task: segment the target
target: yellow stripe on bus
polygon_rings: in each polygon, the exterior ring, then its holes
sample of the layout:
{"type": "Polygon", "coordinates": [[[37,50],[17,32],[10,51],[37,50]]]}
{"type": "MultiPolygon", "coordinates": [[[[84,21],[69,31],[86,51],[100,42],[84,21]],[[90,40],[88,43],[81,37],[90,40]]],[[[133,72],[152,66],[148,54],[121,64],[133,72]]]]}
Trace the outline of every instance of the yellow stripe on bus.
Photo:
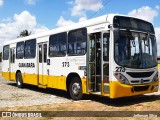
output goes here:
{"type": "Polygon", "coordinates": [[[5,79],[10,80],[10,76],[9,72],[2,72],[2,77],[7,78],[5,79]]]}
{"type": "MultiPolygon", "coordinates": [[[[159,81],[143,85],[130,85],[122,84],[118,81],[110,81],[109,86],[109,93],[105,93],[101,94],[104,96],[108,95],[111,98],[115,98],[129,96],[133,96],[143,94],[155,92],[159,91],[158,90],[159,81]],[[133,88],[138,86],[140,87],[144,87],[148,86],[149,88],[147,90],[139,91],[134,92],[133,88]],[[151,89],[154,88],[156,89],[151,89]]],[[[51,76],[45,75],[27,74],[22,74],[23,80],[23,82],[29,84],[36,85],[40,87],[46,88],[54,88],[63,90],[67,90],[66,85],[66,77],[64,76],[51,76]],[[43,86],[44,84],[44,87],[43,86]]],[[[88,93],[87,92],[87,86],[86,79],[84,78],[81,79],[82,85],[82,89],[83,93],[90,94],[88,93]]],[[[2,72],[3,77],[7,78],[5,79],[10,79],[9,76],[10,75],[12,75],[15,79],[15,73],[8,74],[10,73],[7,72],[2,72]]]]}
{"type": "Polygon", "coordinates": [[[158,68],[160,71],[160,64],[158,64],[158,68]]]}
{"type": "MultiPolygon", "coordinates": [[[[43,75],[31,74],[27,74],[23,73],[22,76],[23,79],[23,83],[25,83],[33,85],[44,85],[49,88],[54,88],[63,90],[67,91],[66,84],[66,77],[64,76],[53,76],[43,75]]],[[[3,72],[2,71],[2,76],[8,80],[12,80],[14,81],[16,80],[15,73],[3,72]],[[12,76],[10,79],[10,75],[12,76]]],[[[82,85],[83,88],[82,89],[83,93],[86,93],[86,79],[83,78],[81,79],[82,85]]]]}

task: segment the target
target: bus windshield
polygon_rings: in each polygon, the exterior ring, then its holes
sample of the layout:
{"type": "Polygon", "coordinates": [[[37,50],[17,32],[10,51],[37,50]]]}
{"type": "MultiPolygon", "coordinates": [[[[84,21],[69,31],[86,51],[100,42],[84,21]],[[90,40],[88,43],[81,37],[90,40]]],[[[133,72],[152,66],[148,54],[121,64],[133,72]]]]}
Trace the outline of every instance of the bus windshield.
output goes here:
{"type": "Polygon", "coordinates": [[[157,52],[156,41],[155,36],[148,33],[132,32],[128,30],[124,31],[120,30],[121,31],[118,30],[114,32],[115,44],[115,48],[114,46],[115,52],[115,60],[118,65],[130,68],[142,69],[147,68],[155,67],[157,64],[157,52]]]}

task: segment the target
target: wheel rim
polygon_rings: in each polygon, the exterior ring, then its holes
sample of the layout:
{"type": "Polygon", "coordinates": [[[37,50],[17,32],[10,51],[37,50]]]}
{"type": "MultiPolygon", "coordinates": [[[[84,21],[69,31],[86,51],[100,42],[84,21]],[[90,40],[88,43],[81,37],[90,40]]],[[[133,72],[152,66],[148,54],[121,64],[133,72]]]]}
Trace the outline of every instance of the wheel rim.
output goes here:
{"type": "Polygon", "coordinates": [[[74,83],[72,86],[72,92],[74,95],[78,95],[80,91],[80,84],[78,83],[74,83]]]}

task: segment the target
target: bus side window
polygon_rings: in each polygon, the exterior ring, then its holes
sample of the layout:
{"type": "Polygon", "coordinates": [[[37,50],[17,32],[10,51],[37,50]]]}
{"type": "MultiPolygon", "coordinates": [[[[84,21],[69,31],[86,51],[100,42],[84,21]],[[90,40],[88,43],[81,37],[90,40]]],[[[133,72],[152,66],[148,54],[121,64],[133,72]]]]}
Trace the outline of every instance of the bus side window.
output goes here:
{"type": "Polygon", "coordinates": [[[36,54],[36,39],[31,39],[33,40],[27,40],[25,43],[25,51],[24,56],[26,59],[29,58],[35,58],[36,54]]]}
{"type": "Polygon", "coordinates": [[[16,48],[16,59],[23,59],[24,55],[24,42],[18,42],[16,48]]]}
{"type": "Polygon", "coordinates": [[[39,63],[42,63],[42,45],[39,45],[39,63]]]}
{"type": "Polygon", "coordinates": [[[44,54],[44,63],[48,62],[47,61],[47,44],[44,44],[43,46],[44,48],[44,52],[43,50],[44,54]]]}
{"type": "Polygon", "coordinates": [[[8,60],[9,58],[9,45],[7,45],[3,47],[3,60],[8,60]]]}
{"type": "Polygon", "coordinates": [[[10,51],[10,61],[11,63],[15,63],[15,48],[11,48],[10,51]]]}
{"type": "Polygon", "coordinates": [[[80,29],[69,31],[68,36],[68,52],[67,50],[68,55],[72,56],[71,55],[75,56],[80,55],[85,55],[86,51],[86,47],[87,35],[87,30],[86,28],[82,28],[80,29]]]}
{"type": "Polygon", "coordinates": [[[67,40],[67,33],[65,32],[57,34],[54,35],[51,35],[49,38],[49,56],[52,57],[62,57],[66,56],[67,46],[66,48],[67,40]]]}

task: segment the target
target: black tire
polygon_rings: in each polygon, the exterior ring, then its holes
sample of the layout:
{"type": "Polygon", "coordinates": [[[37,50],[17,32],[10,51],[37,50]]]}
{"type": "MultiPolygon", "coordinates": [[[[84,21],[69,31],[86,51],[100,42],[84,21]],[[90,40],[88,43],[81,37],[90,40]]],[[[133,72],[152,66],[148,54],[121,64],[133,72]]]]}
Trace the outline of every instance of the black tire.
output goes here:
{"type": "Polygon", "coordinates": [[[80,100],[82,97],[83,96],[82,91],[82,85],[79,78],[77,77],[73,77],[72,81],[71,82],[69,87],[69,91],[70,95],[73,100],[80,100]]]}
{"type": "Polygon", "coordinates": [[[16,83],[18,88],[23,88],[23,83],[22,76],[20,72],[18,72],[16,76],[16,83]]]}

